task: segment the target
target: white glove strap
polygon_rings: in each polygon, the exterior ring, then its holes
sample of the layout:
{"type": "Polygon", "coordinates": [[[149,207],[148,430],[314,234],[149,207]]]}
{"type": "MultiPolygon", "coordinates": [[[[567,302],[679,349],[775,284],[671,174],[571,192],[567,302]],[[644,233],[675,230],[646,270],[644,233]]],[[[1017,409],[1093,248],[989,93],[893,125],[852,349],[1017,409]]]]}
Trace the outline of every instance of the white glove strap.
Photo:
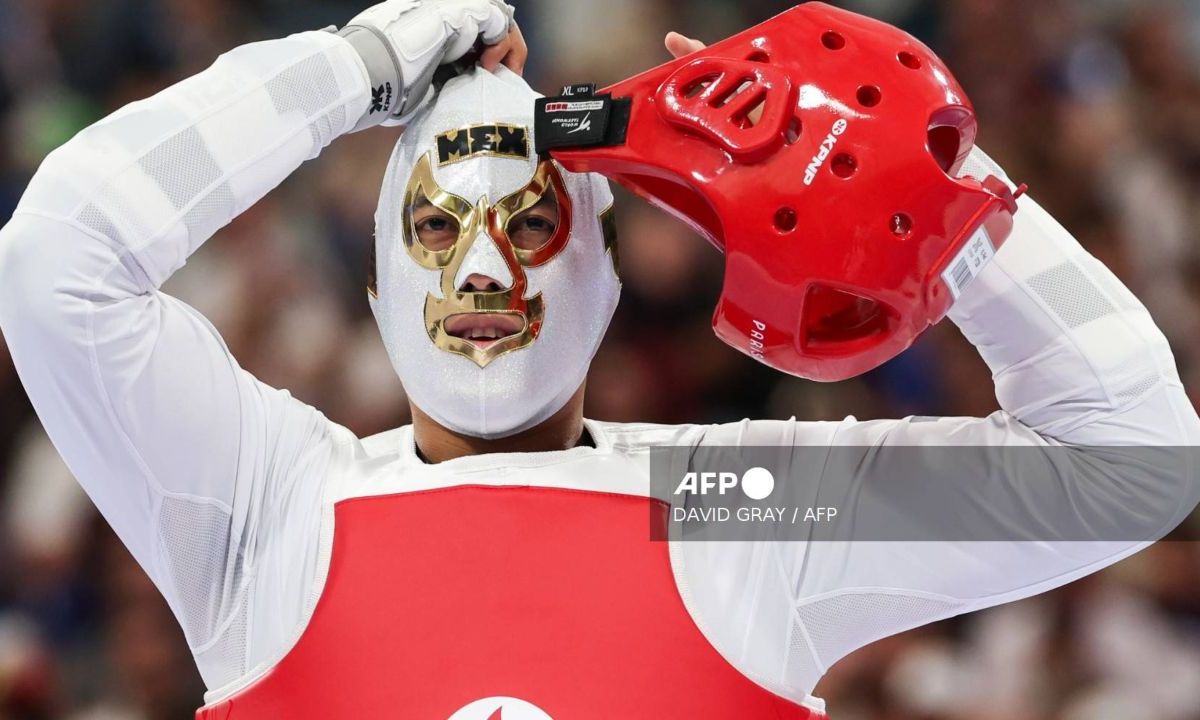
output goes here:
{"type": "Polygon", "coordinates": [[[481,35],[485,43],[499,42],[511,28],[513,21],[513,8],[500,0],[437,6],[443,11],[460,11],[461,17],[434,12],[432,6],[424,7],[417,0],[379,4],[354,19],[347,27],[337,32],[357,50],[365,65],[372,90],[370,104],[354,132],[381,124],[401,125],[430,98],[434,75],[441,63],[460,58],[481,35]],[[495,7],[489,13],[483,10],[489,4],[495,7]]]}
{"type": "Polygon", "coordinates": [[[371,91],[370,105],[352,132],[357,132],[379,125],[389,118],[400,113],[409,96],[409,88],[405,87],[400,63],[391,45],[379,30],[361,25],[352,25],[336,32],[351,44],[361,57],[367,70],[371,91]]]}

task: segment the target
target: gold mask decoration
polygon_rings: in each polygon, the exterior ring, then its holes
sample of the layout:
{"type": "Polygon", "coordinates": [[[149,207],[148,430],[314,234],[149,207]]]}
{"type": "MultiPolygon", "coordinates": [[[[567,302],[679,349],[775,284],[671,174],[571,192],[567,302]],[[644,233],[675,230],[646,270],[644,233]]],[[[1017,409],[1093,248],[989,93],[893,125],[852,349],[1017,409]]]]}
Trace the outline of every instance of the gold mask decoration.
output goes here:
{"type": "Polygon", "coordinates": [[[564,249],[571,233],[572,205],[557,167],[551,160],[539,163],[530,184],[492,204],[485,196],[474,204],[440,187],[433,177],[430,154],[425,154],[414,169],[403,199],[403,240],[411,258],[425,269],[441,271],[440,298],[431,293],[427,295],[424,312],[426,329],[431,340],[440,349],[467,357],[482,368],[503,354],[530,346],[538,338],[544,318],[544,308],[541,292],[532,297],[525,297],[528,283],[524,269],[541,266],[550,261],[564,249]],[[513,279],[512,287],[486,292],[463,292],[453,284],[473,244],[489,240],[495,243],[513,279]],[[466,339],[450,335],[445,328],[446,321],[457,314],[490,313],[517,315],[523,322],[522,330],[481,347],[466,339]],[[558,205],[559,221],[547,241],[535,248],[516,247],[509,236],[509,225],[513,219],[536,205],[551,192],[558,205]],[[458,221],[457,237],[448,247],[431,249],[421,243],[415,221],[415,209],[425,202],[458,221]]]}

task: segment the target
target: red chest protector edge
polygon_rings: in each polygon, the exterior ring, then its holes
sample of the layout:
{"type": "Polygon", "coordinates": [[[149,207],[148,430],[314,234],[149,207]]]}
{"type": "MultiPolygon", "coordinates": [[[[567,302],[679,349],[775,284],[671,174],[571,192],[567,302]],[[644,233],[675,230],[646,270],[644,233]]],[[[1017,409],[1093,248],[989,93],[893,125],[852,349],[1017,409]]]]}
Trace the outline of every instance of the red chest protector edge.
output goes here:
{"type": "Polygon", "coordinates": [[[943,317],[960,291],[1011,232],[1017,196],[1001,178],[955,178],[974,144],[978,123],[966,94],[931,50],[898,28],[813,1],[721,42],[595,93],[587,84],[565,88],[562,96],[537,102],[537,147],[571,171],[600,173],[689,224],[727,255],[724,285],[712,324],[725,343],[781,371],[820,381],[844,380],[875,368],[908,348],[923,331],[943,317]]]}

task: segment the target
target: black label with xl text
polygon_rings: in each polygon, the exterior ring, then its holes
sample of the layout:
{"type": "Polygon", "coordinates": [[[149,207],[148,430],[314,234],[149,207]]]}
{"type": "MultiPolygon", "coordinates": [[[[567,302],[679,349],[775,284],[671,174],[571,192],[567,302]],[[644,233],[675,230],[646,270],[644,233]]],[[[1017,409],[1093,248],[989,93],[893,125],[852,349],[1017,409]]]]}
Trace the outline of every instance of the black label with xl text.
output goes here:
{"type": "Polygon", "coordinates": [[[554,148],[576,148],[623,144],[629,119],[630,102],[628,98],[614,98],[609,95],[594,95],[594,84],[578,84],[564,87],[562,96],[538,99],[536,106],[535,125],[537,151],[541,156],[554,148]]]}

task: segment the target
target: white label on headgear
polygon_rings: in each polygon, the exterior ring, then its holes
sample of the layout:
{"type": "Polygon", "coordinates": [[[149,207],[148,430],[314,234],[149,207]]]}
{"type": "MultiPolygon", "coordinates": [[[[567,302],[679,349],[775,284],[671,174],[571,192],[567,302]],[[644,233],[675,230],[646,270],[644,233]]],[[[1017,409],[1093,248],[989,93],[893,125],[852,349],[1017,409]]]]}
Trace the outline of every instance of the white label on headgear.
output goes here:
{"type": "Polygon", "coordinates": [[[942,274],[942,279],[949,289],[954,299],[957,300],[961,293],[992,259],[995,254],[995,248],[985,228],[981,226],[948,265],[942,274]]]}

